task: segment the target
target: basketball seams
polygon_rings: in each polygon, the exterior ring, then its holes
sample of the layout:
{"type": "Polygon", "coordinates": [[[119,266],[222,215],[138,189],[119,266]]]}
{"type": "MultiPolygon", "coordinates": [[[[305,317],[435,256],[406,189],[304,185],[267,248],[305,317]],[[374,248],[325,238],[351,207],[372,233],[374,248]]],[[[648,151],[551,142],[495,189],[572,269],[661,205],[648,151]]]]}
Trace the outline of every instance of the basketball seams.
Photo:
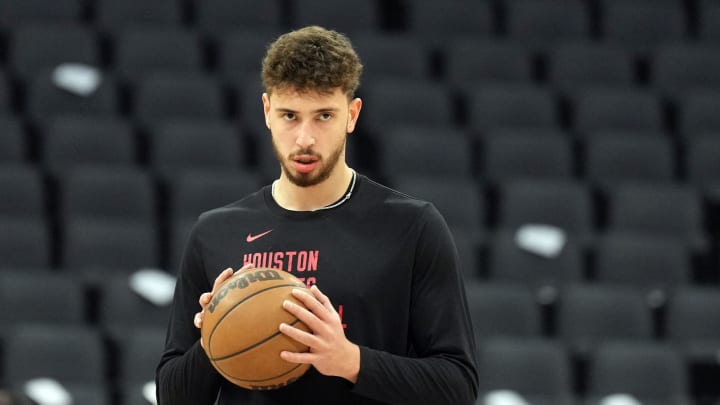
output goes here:
{"type": "Polygon", "coordinates": [[[283,322],[304,330],[309,331],[302,321],[283,309],[281,304],[285,300],[292,300],[302,305],[286,288],[308,288],[294,276],[279,269],[259,268],[238,272],[239,276],[228,279],[218,287],[221,294],[213,303],[214,311],[207,314],[201,333],[209,361],[220,375],[239,387],[252,390],[272,390],[284,387],[299,379],[310,368],[310,364],[296,364],[282,360],[278,353],[284,350],[309,352],[309,348],[294,341],[280,332],[277,326],[283,322]],[[238,280],[236,285],[227,283],[234,279],[238,280]],[[222,328],[218,328],[222,324],[229,324],[222,328]]]}
{"type": "MultiPolygon", "coordinates": [[[[247,347],[242,349],[237,352],[219,357],[209,358],[213,361],[220,361],[242,354],[259,346],[271,340],[282,333],[278,331],[255,343],[254,343],[247,347]]],[[[297,318],[289,325],[293,326],[301,321],[297,318]]]]}
{"type": "MultiPolygon", "coordinates": [[[[239,301],[229,308],[225,312],[216,322],[209,334],[207,342],[208,347],[207,351],[212,352],[212,340],[216,329],[228,315],[238,307],[244,303],[248,300],[266,291],[267,291],[279,288],[288,287],[302,288],[304,287],[294,283],[285,283],[283,284],[279,284],[256,291],[243,298],[241,301],[239,301]]],[[[210,357],[214,358],[212,354],[210,352],[210,357]]]]}
{"type": "MultiPolygon", "coordinates": [[[[280,378],[293,372],[299,368],[304,366],[309,368],[309,364],[297,364],[289,370],[277,375],[263,379],[255,380],[238,378],[231,375],[224,371],[219,371],[227,378],[232,379],[246,384],[257,383],[261,383],[271,381],[280,378]]],[[[281,382],[287,382],[286,380],[281,382]]]]}

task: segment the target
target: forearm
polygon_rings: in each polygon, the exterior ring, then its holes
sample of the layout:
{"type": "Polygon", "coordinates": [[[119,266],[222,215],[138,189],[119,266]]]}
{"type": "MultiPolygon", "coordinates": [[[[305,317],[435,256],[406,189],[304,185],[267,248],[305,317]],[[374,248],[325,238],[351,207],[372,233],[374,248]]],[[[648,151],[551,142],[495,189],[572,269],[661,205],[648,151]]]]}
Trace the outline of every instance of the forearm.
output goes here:
{"type": "Polygon", "coordinates": [[[431,403],[435,405],[454,405],[473,404],[477,394],[477,382],[473,366],[461,357],[447,355],[425,358],[411,358],[399,356],[361,346],[361,358],[360,371],[354,392],[361,395],[384,402],[399,404],[422,403],[431,403]]]}
{"type": "Polygon", "coordinates": [[[158,368],[156,376],[158,405],[208,405],[213,404],[218,394],[222,378],[212,366],[198,340],[187,352],[181,354],[165,353],[158,368]]]}
{"type": "Polygon", "coordinates": [[[455,248],[449,229],[436,209],[429,207],[424,214],[413,261],[412,296],[410,300],[409,341],[407,353],[400,351],[389,352],[361,347],[360,373],[354,389],[356,393],[384,402],[396,404],[417,403],[439,405],[467,405],[475,403],[478,387],[478,378],[475,362],[474,340],[455,248]]]}

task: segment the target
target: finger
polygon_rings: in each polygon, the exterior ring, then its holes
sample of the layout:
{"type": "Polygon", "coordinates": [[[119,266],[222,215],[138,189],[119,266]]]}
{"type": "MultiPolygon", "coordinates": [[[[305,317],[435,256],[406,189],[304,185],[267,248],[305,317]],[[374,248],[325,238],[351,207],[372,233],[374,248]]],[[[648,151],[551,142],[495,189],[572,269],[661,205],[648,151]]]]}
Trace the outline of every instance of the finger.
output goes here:
{"type": "Polygon", "coordinates": [[[301,353],[285,351],[280,352],[280,357],[284,360],[292,363],[303,364],[311,364],[315,361],[316,355],[309,352],[301,353]]]}
{"type": "Polygon", "coordinates": [[[212,298],[213,294],[208,292],[202,294],[201,295],[198,301],[201,306],[201,307],[205,308],[210,302],[212,298]]]}
{"type": "Polygon", "coordinates": [[[195,314],[194,319],[194,323],[195,327],[199,329],[202,328],[202,324],[203,320],[202,312],[199,312],[195,314]]]}
{"type": "Polygon", "coordinates": [[[309,289],[315,297],[326,309],[332,313],[336,313],[336,311],[328,297],[320,291],[320,290],[315,284],[309,289]]]}
{"type": "Polygon", "coordinates": [[[212,291],[215,292],[220,284],[223,282],[233,274],[233,269],[231,268],[227,268],[216,277],[218,278],[215,279],[212,291]]]}
{"type": "MultiPolygon", "coordinates": [[[[302,322],[314,332],[319,333],[323,331],[323,322],[321,319],[308,309],[289,300],[285,300],[283,303],[283,308],[302,322]]],[[[322,308],[322,307],[316,300],[315,302],[317,307],[322,308]]]]}
{"type": "Polygon", "coordinates": [[[233,274],[236,274],[244,270],[250,269],[255,267],[254,263],[247,263],[244,265],[233,274]]]}
{"type": "Polygon", "coordinates": [[[318,342],[318,338],[312,334],[299,329],[285,323],[281,323],[279,326],[279,330],[280,332],[296,341],[309,347],[317,347],[318,342]]]}
{"type": "Polygon", "coordinates": [[[330,320],[335,312],[331,305],[327,306],[322,303],[313,293],[309,293],[305,290],[301,289],[293,289],[292,292],[293,296],[298,299],[305,304],[306,308],[309,310],[319,318],[325,320],[330,320]]]}

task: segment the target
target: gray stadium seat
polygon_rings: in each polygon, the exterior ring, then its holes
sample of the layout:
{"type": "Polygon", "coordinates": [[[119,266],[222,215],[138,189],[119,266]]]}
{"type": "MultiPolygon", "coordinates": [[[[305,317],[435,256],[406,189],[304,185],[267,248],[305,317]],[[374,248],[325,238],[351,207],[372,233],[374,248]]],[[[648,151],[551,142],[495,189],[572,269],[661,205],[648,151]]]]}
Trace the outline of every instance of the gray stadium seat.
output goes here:
{"type": "Polygon", "coordinates": [[[73,405],[107,405],[111,404],[109,387],[105,379],[108,363],[106,356],[106,350],[99,332],[86,326],[78,325],[59,325],[35,324],[14,327],[7,335],[5,356],[3,358],[3,375],[10,386],[20,389],[25,381],[34,378],[46,377],[55,379],[65,386],[73,398],[73,405]]]}
{"type": "MultiPolygon", "coordinates": [[[[281,0],[267,0],[259,3],[253,0],[196,0],[192,2],[195,7],[195,25],[200,33],[213,42],[223,41],[227,33],[244,31],[249,35],[259,32],[281,32],[288,16],[281,0]]],[[[258,64],[261,59],[257,59],[258,64]]]]}
{"type": "Polygon", "coordinates": [[[63,172],[84,166],[99,166],[122,167],[134,166],[137,162],[138,141],[130,123],[120,118],[109,118],[89,116],[62,116],[48,123],[42,137],[42,163],[52,176],[62,176],[63,172]]]}
{"type": "Polygon", "coordinates": [[[46,25],[38,23],[25,25],[16,29],[8,40],[8,52],[7,56],[9,71],[24,82],[30,80],[40,73],[54,68],[62,63],[80,63],[100,67],[101,58],[98,38],[92,30],[82,24],[74,22],[68,22],[62,24],[46,25]]]}
{"type": "Polygon", "coordinates": [[[103,32],[112,36],[118,34],[124,30],[142,27],[178,27],[183,19],[181,2],[177,0],[156,0],[152,1],[136,0],[115,1],[111,0],[97,0],[95,6],[97,24],[103,32]]]}
{"type": "Polygon", "coordinates": [[[290,19],[290,27],[298,28],[310,25],[318,25],[347,34],[356,34],[366,32],[374,32],[382,30],[381,24],[380,3],[373,0],[359,0],[351,2],[339,2],[332,0],[296,0],[293,4],[293,12],[290,19]]]}
{"type": "Polygon", "coordinates": [[[150,150],[149,156],[150,166],[163,182],[187,170],[205,170],[226,171],[239,170],[244,167],[246,163],[244,143],[239,132],[231,124],[221,121],[191,121],[189,122],[168,122],[157,126],[155,131],[149,136],[150,150]]]}
{"type": "Polygon", "coordinates": [[[657,46],[669,42],[680,42],[687,37],[687,18],[681,2],[673,1],[636,1],[614,0],[602,0],[599,2],[600,8],[600,33],[602,40],[623,47],[638,57],[647,58],[657,46]]]}
{"type": "Polygon", "coordinates": [[[678,352],[673,347],[654,342],[609,342],[600,347],[591,357],[588,372],[588,383],[587,404],[598,404],[601,397],[611,394],[620,393],[626,393],[632,395],[644,404],[659,405],[690,405],[688,377],[684,362],[678,352]]]}
{"type": "Polygon", "coordinates": [[[655,329],[651,310],[647,303],[645,294],[631,287],[605,284],[600,282],[567,285],[558,298],[556,315],[557,333],[558,338],[565,343],[573,355],[584,361],[602,343],[615,340],[629,340],[652,341],[655,329]]]}
{"type": "Polygon", "coordinates": [[[559,343],[538,338],[506,338],[490,339],[481,343],[478,349],[478,358],[480,389],[480,397],[493,390],[511,390],[517,392],[534,405],[569,405],[573,403],[570,357],[564,347],[559,343]]]}
{"type": "Polygon", "coordinates": [[[147,130],[157,129],[154,126],[174,121],[217,121],[224,118],[224,106],[222,92],[219,84],[213,77],[202,74],[164,74],[146,78],[137,84],[135,95],[133,116],[137,124],[147,130]]]}
{"type": "Polygon", "coordinates": [[[561,3],[551,0],[515,0],[506,3],[507,32],[508,38],[524,43],[536,51],[543,52],[553,48],[559,42],[570,40],[580,40],[589,38],[591,26],[590,11],[586,3],[582,2],[575,2],[561,3]]]}
{"type": "Polygon", "coordinates": [[[473,323],[476,341],[480,343],[486,339],[502,337],[539,337],[543,334],[541,309],[536,302],[533,291],[524,284],[493,281],[487,281],[469,280],[465,285],[466,293],[470,315],[473,323]]]}
{"type": "Polygon", "coordinates": [[[523,42],[492,38],[463,37],[443,46],[441,53],[444,61],[444,76],[446,80],[454,89],[461,90],[470,85],[486,82],[531,84],[534,74],[533,54],[523,42]]]}
{"type": "Polygon", "coordinates": [[[156,74],[178,74],[197,73],[202,71],[203,55],[199,40],[196,33],[180,27],[170,27],[150,25],[145,27],[138,27],[122,31],[114,37],[114,62],[112,66],[119,80],[124,84],[137,85],[141,81],[156,74]]]}
{"type": "Polygon", "coordinates": [[[470,86],[465,90],[464,95],[467,105],[466,115],[468,119],[467,125],[473,130],[481,134],[492,130],[505,128],[538,129],[557,129],[560,125],[559,108],[554,92],[550,89],[532,84],[514,84],[490,83],[470,86]]]}

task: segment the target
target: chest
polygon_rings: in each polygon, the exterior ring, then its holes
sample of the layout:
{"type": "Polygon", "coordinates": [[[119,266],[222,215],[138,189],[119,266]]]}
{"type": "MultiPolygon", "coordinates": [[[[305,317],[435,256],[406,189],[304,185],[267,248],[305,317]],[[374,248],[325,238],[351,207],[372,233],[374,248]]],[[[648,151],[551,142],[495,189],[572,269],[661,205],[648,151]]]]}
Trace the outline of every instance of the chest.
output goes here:
{"type": "Polygon", "coordinates": [[[210,235],[204,236],[201,250],[204,269],[209,280],[214,279],[219,272],[228,267],[236,269],[247,263],[252,263],[257,267],[276,268],[293,274],[308,286],[317,285],[330,299],[336,309],[340,313],[349,333],[355,327],[373,322],[404,322],[410,300],[415,251],[415,239],[408,230],[396,224],[384,223],[371,223],[373,219],[365,219],[363,223],[322,219],[311,221],[284,221],[279,219],[269,218],[265,220],[242,221],[225,224],[210,235]]]}

